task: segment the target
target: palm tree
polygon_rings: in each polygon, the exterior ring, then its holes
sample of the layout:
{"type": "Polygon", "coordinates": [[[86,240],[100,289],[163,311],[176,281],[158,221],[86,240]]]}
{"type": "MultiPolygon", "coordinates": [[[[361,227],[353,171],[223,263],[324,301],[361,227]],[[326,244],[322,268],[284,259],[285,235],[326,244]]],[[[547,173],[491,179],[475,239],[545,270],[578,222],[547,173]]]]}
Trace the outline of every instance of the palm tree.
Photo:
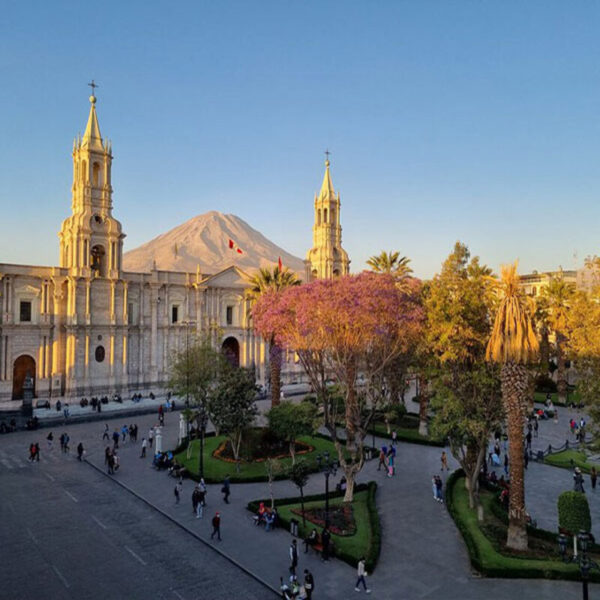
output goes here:
{"type": "Polygon", "coordinates": [[[558,400],[561,402],[566,402],[567,396],[567,381],[565,375],[565,363],[564,348],[566,340],[567,316],[569,305],[574,293],[574,284],[565,281],[561,270],[558,275],[551,278],[547,287],[543,288],[543,296],[546,301],[548,312],[548,323],[555,336],[555,342],[557,365],[557,384],[558,400]]]}
{"type": "Polygon", "coordinates": [[[536,358],[539,348],[538,341],[532,325],[532,310],[526,298],[521,292],[516,264],[501,267],[501,288],[502,294],[495,318],[492,332],[486,350],[486,360],[501,364],[501,382],[502,396],[507,418],[510,464],[509,521],[506,547],[518,550],[526,550],[528,545],[526,525],[524,478],[524,440],[523,429],[525,417],[524,408],[528,386],[529,373],[526,365],[536,358]]]}
{"type": "Polygon", "coordinates": [[[370,266],[372,271],[379,273],[384,273],[391,274],[399,285],[413,272],[409,265],[410,259],[405,256],[401,257],[399,251],[389,251],[391,252],[382,251],[379,255],[370,257],[367,262],[367,265],[370,266]]]}
{"type": "MultiPolygon", "coordinates": [[[[287,268],[280,269],[278,265],[271,270],[267,268],[260,268],[258,272],[250,278],[249,282],[251,287],[246,291],[246,296],[250,303],[250,312],[257,299],[269,291],[279,291],[287,287],[299,285],[301,282],[295,273],[287,268]]],[[[282,350],[275,342],[274,335],[267,340],[269,351],[270,385],[271,393],[271,400],[272,406],[278,405],[280,401],[282,354],[282,350]]]]}

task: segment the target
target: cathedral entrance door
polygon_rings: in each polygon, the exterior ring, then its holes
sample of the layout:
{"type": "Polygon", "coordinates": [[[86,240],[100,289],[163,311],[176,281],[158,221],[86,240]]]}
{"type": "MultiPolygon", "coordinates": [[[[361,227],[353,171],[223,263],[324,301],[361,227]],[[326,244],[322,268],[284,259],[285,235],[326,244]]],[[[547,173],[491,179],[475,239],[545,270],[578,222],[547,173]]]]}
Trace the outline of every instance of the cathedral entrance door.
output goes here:
{"type": "Polygon", "coordinates": [[[31,357],[27,355],[21,355],[15,360],[13,368],[13,385],[12,400],[23,400],[23,386],[26,376],[29,375],[33,380],[34,387],[33,389],[35,398],[35,385],[36,367],[35,360],[31,357]]]}
{"type": "Polygon", "coordinates": [[[240,352],[239,343],[236,338],[232,337],[227,337],[224,341],[222,345],[222,351],[230,365],[235,368],[239,367],[239,356],[240,352]]]}

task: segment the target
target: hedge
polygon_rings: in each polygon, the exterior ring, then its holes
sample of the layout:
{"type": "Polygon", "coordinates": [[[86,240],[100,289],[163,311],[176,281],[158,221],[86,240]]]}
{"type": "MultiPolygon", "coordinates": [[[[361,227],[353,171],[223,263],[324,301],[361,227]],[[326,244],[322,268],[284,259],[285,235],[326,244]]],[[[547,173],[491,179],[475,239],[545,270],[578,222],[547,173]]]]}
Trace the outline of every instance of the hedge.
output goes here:
{"type": "MultiPolygon", "coordinates": [[[[496,550],[493,544],[482,531],[477,521],[476,512],[468,507],[468,499],[463,480],[464,472],[460,469],[451,474],[447,480],[446,501],[448,509],[465,542],[472,566],[483,575],[491,577],[514,578],[536,578],[580,580],[580,572],[578,566],[564,563],[559,559],[558,552],[557,534],[551,532],[535,529],[529,529],[529,533],[536,536],[557,543],[557,560],[546,560],[504,555],[496,550]]],[[[600,574],[591,571],[589,580],[600,583],[600,574]]],[[[497,514],[493,502],[488,505],[493,513],[497,514]]],[[[597,546],[593,546],[591,550],[596,551],[597,546]]]]}
{"type": "MultiPolygon", "coordinates": [[[[373,572],[376,566],[379,557],[381,545],[381,528],[376,503],[376,496],[377,484],[372,481],[366,484],[359,484],[355,486],[354,493],[367,492],[367,506],[369,517],[369,525],[371,532],[371,540],[365,555],[367,572],[373,572]]],[[[359,558],[346,552],[336,544],[335,549],[335,556],[356,568],[359,558]]],[[[274,503],[276,508],[289,505],[301,503],[301,496],[275,499],[274,503]]],[[[247,508],[250,512],[256,514],[261,503],[270,504],[270,499],[254,500],[248,503],[247,508]]],[[[304,504],[312,502],[325,500],[325,494],[304,495],[304,504]]],[[[289,530],[290,520],[279,515],[279,526],[289,530]]],[[[340,498],[344,496],[344,492],[333,491],[329,493],[329,499],[340,498]]]]}

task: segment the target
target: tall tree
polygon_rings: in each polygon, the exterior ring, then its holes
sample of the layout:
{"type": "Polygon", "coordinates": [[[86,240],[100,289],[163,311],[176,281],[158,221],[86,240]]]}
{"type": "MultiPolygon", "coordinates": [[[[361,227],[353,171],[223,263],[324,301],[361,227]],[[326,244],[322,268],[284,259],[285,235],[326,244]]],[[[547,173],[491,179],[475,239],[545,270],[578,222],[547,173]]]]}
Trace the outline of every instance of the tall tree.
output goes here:
{"type": "Polygon", "coordinates": [[[236,467],[239,471],[239,454],[244,430],[252,424],[258,412],[255,402],[258,389],[253,373],[249,369],[229,367],[223,370],[215,387],[212,391],[209,404],[209,410],[212,421],[219,430],[226,434],[229,439],[233,454],[236,461],[236,467]]]}
{"type": "Polygon", "coordinates": [[[303,402],[296,404],[289,401],[281,403],[270,410],[267,415],[269,422],[269,427],[279,438],[287,441],[289,445],[290,453],[293,465],[296,461],[295,456],[295,443],[297,438],[303,435],[310,435],[315,431],[317,422],[317,413],[315,405],[310,402],[303,402]]]}
{"type": "Polygon", "coordinates": [[[391,251],[389,252],[383,251],[378,255],[372,256],[367,260],[367,264],[373,272],[388,274],[392,276],[396,282],[401,285],[412,272],[412,268],[409,266],[410,260],[407,256],[400,256],[400,251],[391,251]]]}
{"type": "MultiPolygon", "coordinates": [[[[279,291],[288,287],[300,285],[300,281],[294,272],[286,268],[281,269],[276,265],[272,270],[262,267],[250,280],[250,288],[246,291],[246,296],[250,303],[250,310],[252,315],[252,309],[260,297],[271,291],[279,291]]],[[[259,333],[268,344],[270,381],[271,405],[275,406],[280,403],[281,386],[282,349],[275,341],[274,332],[260,329],[259,333]]]]}
{"type": "Polygon", "coordinates": [[[419,281],[412,280],[409,291],[400,291],[391,276],[364,272],[359,275],[339,277],[334,280],[318,280],[302,286],[263,296],[255,307],[255,319],[258,326],[274,332],[278,343],[295,350],[323,407],[324,423],[336,447],[339,461],[347,480],[345,501],[352,501],[356,475],[364,465],[363,442],[375,411],[386,397],[383,370],[407,344],[414,344],[419,334],[422,321],[422,310],[418,303],[419,281]],[[338,384],[344,395],[343,414],[339,413],[339,405],[335,397],[330,394],[326,380],[329,375],[338,384]],[[339,437],[337,422],[344,421],[345,437],[339,437]],[[359,371],[363,377],[360,391],[356,388],[359,371]]]}
{"type": "Polygon", "coordinates": [[[478,517],[483,518],[479,500],[478,477],[485,456],[490,433],[502,422],[503,415],[498,368],[485,362],[485,351],[491,328],[490,314],[494,303],[493,285],[491,281],[491,271],[488,267],[480,265],[477,257],[470,259],[470,252],[465,245],[457,242],[453,251],[443,264],[441,272],[430,282],[425,304],[427,318],[426,331],[426,342],[432,357],[430,375],[435,393],[433,401],[434,410],[433,431],[438,435],[449,440],[451,451],[466,473],[465,484],[469,493],[470,507],[478,507],[478,517]]]}
{"type": "Polygon", "coordinates": [[[555,336],[555,349],[557,365],[557,384],[558,400],[561,402],[566,402],[567,396],[567,386],[565,362],[565,348],[567,340],[567,317],[570,303],[573,297],[574,291],[574,284],[565,281],[562,269],[558,275],[551,277],[549,284],[544,288],[542,293],[545,300],[548,313],[547,321],[555,336]]]}
{"type": "Polygon", "coordinates": [[[226,367],[223,355],[215,350],[207,337],[188,336],[184,347],[180,350],[175,351],[170,358],[169,367],[169,388],[178,396],[189,400],[191,421],[200,419],[204,411],[211,392],[215,385],[220,373],[226,367]]]}
{"type": "Polygon", "coordinates": [[[486,359],[501,365],[501,383],[502,397],[507,418],[510,461],[509,523],[507,538],[507,547],[518,550],[527,550],[528,542],[526,524],[524,476],[524,409],[528,387],[528,372],[527,365],[534,361],[539,349],[538,341],[532,325],[532,307],[520,289],[516,263],[502,267],[500,287],[501,291],[501,299],[495,316],[493,328],[486,350],[486,359]]]}

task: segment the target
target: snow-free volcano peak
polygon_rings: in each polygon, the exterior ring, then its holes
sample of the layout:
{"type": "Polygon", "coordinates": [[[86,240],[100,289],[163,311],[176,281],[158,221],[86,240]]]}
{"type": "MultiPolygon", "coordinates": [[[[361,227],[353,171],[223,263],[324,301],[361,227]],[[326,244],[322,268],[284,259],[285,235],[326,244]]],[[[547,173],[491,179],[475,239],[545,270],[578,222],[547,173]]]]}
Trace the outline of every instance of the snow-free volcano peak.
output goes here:
{"type": "Polygon", "coordinates": [[[302,275],[304,271],[304,265],[301,259],[290,254],[269,240],[242,219],[232,214],[224,214],[214,210],[194,217],[180,225],[142,245],[124,254],[123,261],[124,270],[132,272],[142,272],[152,270],[154,263],[159,270],[196,272],[198,264],[202,273],[214,273],[234,264],[244,270],[253,271],[261,267],[271,267],[277,265],[280,256],[284,266],[302,275]]]}

